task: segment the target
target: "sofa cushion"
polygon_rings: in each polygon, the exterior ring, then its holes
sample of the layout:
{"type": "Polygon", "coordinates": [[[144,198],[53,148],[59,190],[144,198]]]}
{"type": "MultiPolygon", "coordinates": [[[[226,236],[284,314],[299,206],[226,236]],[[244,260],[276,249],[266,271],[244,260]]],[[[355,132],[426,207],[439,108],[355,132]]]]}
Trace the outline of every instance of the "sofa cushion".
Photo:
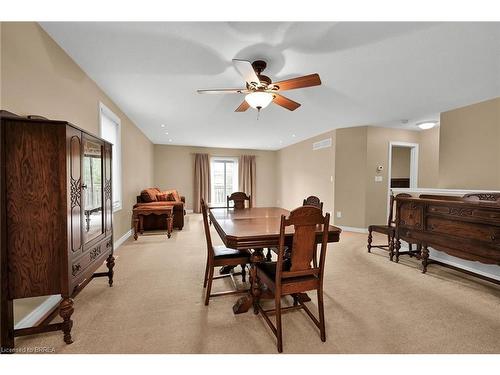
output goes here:
{"type": "MultiPolygon", "coordinates": [[[[177,190],[173,189],[169,190],[167,190],[162,192],[163,194],[167,194],[167,195],[171,194],[174,199],[173,200],[177,202],[179,202],[181,201],[180,196],[177,190]]],[[[166,199],[169,200],[171,199],[166,199]]]]}
{"type": "Polygon", "coordinates": [[[157,200],[157,194],[160,192],[158,188],[149,188],[141,191],[141,198],[144,202],[148,203],[149,202],[156,202],[157,200]]]}
{"type": "Polygon", "coordinates": [[[169,194],[161,193],[156,195],[157,201],[168,201],[172,199],[169,199],[169,194]]]}

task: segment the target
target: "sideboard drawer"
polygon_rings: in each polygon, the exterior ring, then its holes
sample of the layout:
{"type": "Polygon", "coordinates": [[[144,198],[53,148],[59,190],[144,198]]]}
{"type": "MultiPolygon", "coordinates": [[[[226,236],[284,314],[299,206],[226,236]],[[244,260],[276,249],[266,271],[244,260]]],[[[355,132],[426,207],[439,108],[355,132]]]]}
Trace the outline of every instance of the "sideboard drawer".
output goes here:
{"type": "Polygon", "coordinates": [[[496,244],[500,243],[500,227],[493,226],[460,221],[436,217],[428,217],[427,222],[427,228],[430,232],[454,236],[466,239],[477,240],[496,244]]]}
{"type": "Polygon", "coordinates": [[[401,204],[399,212],[400,217],[399,222],[399,226],[407,228],[422,229],[423,223],[423,206],[419,204],[412,202],[405,202],[401,204]]]}

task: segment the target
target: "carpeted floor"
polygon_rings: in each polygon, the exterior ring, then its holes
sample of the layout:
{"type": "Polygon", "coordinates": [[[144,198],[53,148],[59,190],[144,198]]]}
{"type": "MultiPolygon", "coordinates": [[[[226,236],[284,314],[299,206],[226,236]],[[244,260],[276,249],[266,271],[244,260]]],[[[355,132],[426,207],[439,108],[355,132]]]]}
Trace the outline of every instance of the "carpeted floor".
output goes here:
{"type": "MultiPolygon", "coordinates": [[[[371,255],[366,252],[366,235],[343,232],[340,243],[330,245],[326,264],[325,299],[327,343],[320,342],[319,332],[303,311],[288,312],[283,319],[284,353],[500,353],[500,287],[432,264],[427,274],[423,276],[415,259],[402,257],[400,264],[389,262],[386,252],[375,250],[371,255]]],[[[201,216],[190,214],[183,232],[175,231],[169,240],[162,234],[151,234],[140,237],[138,241],[129,240],[116,252],[115,284],[109,289],[105,278],[94,280],[76,297],[73,332],[74,344],[64,345],[61,332],[17,338],[16,347],[54,347],[56,353],[276,353],[275,339],[262,317],[249,313],[234,316],[231,308],[238,295],[213,298],[208,307],[204,306],[202,281],[205,264],[206,252],[201,216]]],[[[226,281],[217,280],[214,285],[215,291],[227,289],[226,281]]],[[[213,241],[220,241],[214,230],[213,241]]]]}

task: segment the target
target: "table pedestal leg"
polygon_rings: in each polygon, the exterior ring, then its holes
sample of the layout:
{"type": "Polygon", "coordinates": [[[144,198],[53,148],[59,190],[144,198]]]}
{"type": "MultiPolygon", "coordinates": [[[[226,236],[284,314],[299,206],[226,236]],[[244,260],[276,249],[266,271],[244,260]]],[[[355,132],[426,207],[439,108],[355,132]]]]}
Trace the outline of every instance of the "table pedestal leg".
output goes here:
{"type": "Polygon", "coordinates": [[[254,305],[254,313],[256,308],[256,304],[261,296],[261,292],[260,287],[257,276],[256,264],[264,261],[265,260],[262,247],[261,249],[255,249],[250,259],[251,263],[249,279],[250,279],[251,287],[248,295],[240,298],[237,301],[233,306],[233,310],[234,314],[238,314],[247,312],[254,305]]]}
{"type": "Polygon", "coordinates": [[[143,219],[143,215],[139,215],[139,226],[140,234],[143,235],[144,231],[143,221],[144,221],[143,219]]]}

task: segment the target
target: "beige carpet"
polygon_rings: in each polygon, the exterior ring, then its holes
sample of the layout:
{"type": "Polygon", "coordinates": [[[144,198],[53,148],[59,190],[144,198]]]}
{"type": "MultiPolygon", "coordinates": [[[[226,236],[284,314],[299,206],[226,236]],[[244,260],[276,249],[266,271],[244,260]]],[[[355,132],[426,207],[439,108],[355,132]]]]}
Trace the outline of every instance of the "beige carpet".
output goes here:
{"type": "MultiPolygon", "coordinates": [[[[325,285],[325,299],[327,342],[321,343],[317,329],[302,310],[288,313],[283,317],[285,353],[500,353],[500,287],[435,265],[429,267],[428,274],[422,275],[415,260],[403,256],[400,264],[389,262],[385,252],[376,250],[371,255],[366,252],[366,235],[343,232],[340,243],[329,246],[325,285]]],[[[44,346],[55,347],[56,353],[276,353],[274,337],[262,318],[251,312],[235,316],[231,309],[237,295],[213,298],[208,307],[204,306],[202,281],[206,254],[205,242],[200,215],[188,215],[183,232],[175,231],[169,240],[162,234],[147,235],[127,241],[117,252],[114,287],[109,288],[105,279],[95,279],[75,299],[73,344],[65,345],[59,332],[15,339],[17,347],[44,346]]],[[[228,289],[223,280],[214,283],[214,291],[228,289]]],[[[219,240],[215,231],[212,238],[219,240]]]]}

